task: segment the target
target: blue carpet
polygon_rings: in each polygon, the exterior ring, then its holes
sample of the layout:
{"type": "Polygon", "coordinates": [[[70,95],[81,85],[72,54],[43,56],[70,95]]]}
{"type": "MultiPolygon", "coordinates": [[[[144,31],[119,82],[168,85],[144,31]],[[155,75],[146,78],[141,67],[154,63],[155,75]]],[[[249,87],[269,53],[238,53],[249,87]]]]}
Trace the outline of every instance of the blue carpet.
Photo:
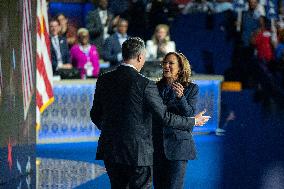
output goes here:
{"type": "Polygon", "coordinates": [[[222,142],[223,137],[219,137],[214,135],[198,135],[194,137],[196,143],[198,155],[196,160],[190,161],[187,168],[185,184],[184,189],[219,189],[221,184],[222,178],[221,179],[222,173],[223,144],[222,142]]]}
{"type": "MultiPolygon", "coordinates": [[[[198,158],[196,160],[190,161],[187,168],[185,184],[184,189],[216,189],[220,188],[222,167],[223,147],[222,140],[223,142],[223,137],[218,137],[214,135],[197,135],[194,136],[197,147],[198,154],[198,158]]],[[[102,166],[104,165],[102,161],[95,160],[95,155],[97,144],[96,142],[90,143],[69,143],[59,144],[37,145],[37,157],[42,158],[61,159],[77,161],[92,163],[102,166]]],[[[107,174],[103,174],[95,179],[91,180],[76,187],[76,189],[86,189],[90,188],[95,189],[109,189],[110,187],[109,180],[107,174]]]]}

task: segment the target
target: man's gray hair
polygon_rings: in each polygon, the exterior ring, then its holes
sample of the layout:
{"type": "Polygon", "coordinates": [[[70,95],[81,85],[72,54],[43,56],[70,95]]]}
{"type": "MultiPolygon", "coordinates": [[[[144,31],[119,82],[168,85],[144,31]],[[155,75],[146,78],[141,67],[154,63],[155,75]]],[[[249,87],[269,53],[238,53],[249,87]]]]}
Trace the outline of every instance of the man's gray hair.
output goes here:
{"type": "Polygon", "coordinates": [[[145,50],[145,44],[143,40],[141,38],[137,37],[132,37],[128,39],[122,44],[122,54],[123,60],[127,60],[135,58],[145,50]]]}

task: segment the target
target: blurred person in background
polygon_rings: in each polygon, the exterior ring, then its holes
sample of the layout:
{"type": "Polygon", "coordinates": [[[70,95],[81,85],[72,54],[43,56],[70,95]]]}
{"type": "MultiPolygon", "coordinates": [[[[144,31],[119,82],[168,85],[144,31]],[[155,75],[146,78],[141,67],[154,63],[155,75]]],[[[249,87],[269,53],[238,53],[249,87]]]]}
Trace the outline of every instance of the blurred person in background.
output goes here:
{"type": "Polygon", "coordinates": [[[278,16],[277,25],[279,29],[283,29],[284,27],[284,3],[282,0],[280,3],[279,1],[278,16]]]}
{"type": "MultiPolygon", "coordinates": [[[[181,130],[163,126],[160,121],[153,118],[154,165],[153,167],[154,179],[154,185],[155,189],[182,189],[183,187],[185,174],[188,161],[196,158],[196,149],[192,134],[193,127],[189,130],[181,130]]],[[[191,82],[191,68],[188,60],[183,54],[174,52],[167,53],[162,62],[163,70],[163,75],[161,80],[157,84],[160,96],[162,97],[164,103],[167,107],[168,111],[175,114],[188,117],[193,117],[195,113],[198,94],[199,90],[198,85],[191,82]]]]}
{"type": "MultiPolygon", "coordinates": [[[[129,0],[109,0],[109,10],[111,10],[114,15],[120,15],[127,11],[127,10],[129,7],[129,0]]],[[[140,0],[135,0],[138,1],[142,1],[140,0]]],[[[141,0],[143,1],[145,0],[141,0]]]]}
{"type": "Polygon", "coordinates": [[[241,26],[241,39],[239,47],[239,65],[242,73],[240,79],[245,89],[246,88],[250,88],[254,87],[255,83],[255,81],[252,74],[255,68],[254,63],[255,65],[254,58],[254,52],[255,50],[252,41],[253,34],[259,29],[260,25],[259,19],[262,14],[258,7],[259,7],[258,2],[258,0],[248,0],[248,4],[249,6],[248,10],[242,12],[242,16],[241,23],[237,22],[238,23],[236,24],[241,26]]]}
{"type": "Polygon", "coordinates": [[[275,46],[272,43],[272,34],[270,30],[270,20],[263,16],[262,15],[259,19],[260,28],[253,34],[252,39],[252,43],[255,47],[257,52],[257,57],[259,61],[269,64],[271,64],[271,61],[274,60],[273,46],[275,46]]]}
{"type": "Polygon", "coordinates": [[[74,24],[71,24],[66,16],[62,13],[61,13],[56,16],[56,17],[59,22],[61,28],[60,32],[60,36],[61,35],[67,39],[67,43],[69,47],[69,49],[75,44],[77,43],[77,29],[74,24]]]}
{"type": "Polygon", "coordinates": [[[146,43],[146,46],[147,52],[146,56],[148,60],[162,60],[165,55],[169,52],[173,52],[176,50],[176,46],[174,41],[170,41],[169,26],[164,24],[160,24],[156,26],[155,31],[152,37],[152,40],[148,40],[146,43]]]}
{"type": "Polygon", "coordinates": [[[144,1],[138,0],[140,1],[134,0],[128,0],[128,6],[127,10],[120,14],[120,16],[127,19],[129,23],[128,32],[129,35],[132,36],[138,36],[143,39],[145,39],[145,37],[148,31],[147,29],[148,25],[147,26],[146,7],[146,2],[144,1]]]}
{"type": "Polygon", "coordinates": [[[280,84],[283,89],[284,89],[284,29],[280,29],[278,32],[278,43],[275,49],[275,58],[276,60],[274,66],[272,68],[273,71],[275,76],[276,76],[277,80],[281,82],[283,84],[280,84]]]}
{"type": "Polygon", "coordinates": [[[205,0],[194,0],[187,3],[187,4],[182,11],[183,14],[196,13],[205,13],[214,12],[214,8],[213,4],[209,1],[205,0]]]}
{"type": "MultiPolygon", "coordinates": [[[[242,16],[241,27],[241,34],[242,44],[244,48],[249,48],[250,46],[251,38],[253,34],[259,27],[260,26],[259,21],[260,16],[262,16],[262,14],[258,9],[258,0],[248,0],[249,9],[248,10],[243,12],[242,16]]],[[[249,54],[251,57],[251,50],[253,49],[248,49],[250,50],[250,54],[249,54]]]]}
{"type": "Polygon", "coordinates": [[[275,49],[275,54],[276,60],[277,62],[283,64],[284,66],[284,29],[280,29],[278,32],[278,43],[275,49]]]}
{"type": "Polygon", "coordinates": [[[122,43],[127,40],[129,36],[127,35],[128,25],[128,21],[122,18],[120,18],[118,22],[117,29],[117,31],[109,37],[107,38],[103,47],[102,55],[104,60],[110,62],[110,65],[111,67],[116,66],[120,64],[122,60],[122,43]]]}
{"type": "Polygon", "coordinates": [[[114,32],[114,28],[115,28],[118,22],[119,18],[119,16],[114,17],[113,13],[109,10],[108,9],[108,0],[97,0],[99,1],[94,1],[95,3],[98,7],[96,10],[88,12],[86,19],[86,28],[89,30],[90,34],[90,43],[95,45],[96,46],[98,50],[100,55],[102,54],[102,48],[107,37],[114,32]]]}
{"type": "Polygon", "coordinates": [[[51,19],[49,22],[50,29],[51,53],[51,58],[53,71],[56,76],[58,69],[70,69],[72,68],[72,64],[70,62],[70,55],[68,46],[67,41],[65,37],[59,35],[60,31],[60,27],[59,22],[57,19],[51,19]]]}
{"type": "Polygon", "coordinates": [[[233,11],[234,9],[232,2],[232,0],[216,0],[216,2],[214,8],[214,12],[216,13],[220,13],[226,11],[233,11]]]}
{"type": "Polygon", "coordinates": [[[154,31],[156,26],[159,24],[169,24],[169,13],[168,0],[151,0],[153,1],[148,1],[148,3],[146,5],[147,23],[148,27],[147,28],[149,32],[147,33],[150,33],[146,36],[146,39],[150,39],[151,37],[151,33],[150,32],[152,32],[154,31]]]}
{"type": "Polygon", "coordinates": [[[99,63],[99,55],[95,46],[90,44],[89,41],[89,31],[85,28],[80,28],[77,33],[78,37],[78,41],[79,43],[75,45],[71,48],[71,57],[72,63],[80,72],[81,78],[92,77],[98,77],[99,71],[100,70],[99,63]]]}

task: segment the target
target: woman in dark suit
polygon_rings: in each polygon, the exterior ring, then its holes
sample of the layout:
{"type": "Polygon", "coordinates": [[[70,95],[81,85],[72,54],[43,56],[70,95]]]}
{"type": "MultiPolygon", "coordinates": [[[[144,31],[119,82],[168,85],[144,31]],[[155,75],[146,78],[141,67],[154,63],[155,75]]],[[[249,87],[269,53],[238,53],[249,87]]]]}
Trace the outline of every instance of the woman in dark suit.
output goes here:
{"type": "MultiPolygon", "coordinates": [[[[161,123],[153,118],[154,129],[153,130],[154,152],[154,164],[153,168],[154,174],[154,189],[183,189],[184,178],[188,160],[196,159],[196,150],[192,135],[192,130],[180,130],[166,127],[162,127],[161,123]]],[[[168,111],[179,115],[191,117],[194,116],[198,93],[199,89],[197,85],[191,82],[191,70],[189,62],[183,54],[174,52],[168,52],[165,56],[162,62],[163,70],[163,77],[157,84],[159,91],[165,105],[167,105],[168,111]]]]}

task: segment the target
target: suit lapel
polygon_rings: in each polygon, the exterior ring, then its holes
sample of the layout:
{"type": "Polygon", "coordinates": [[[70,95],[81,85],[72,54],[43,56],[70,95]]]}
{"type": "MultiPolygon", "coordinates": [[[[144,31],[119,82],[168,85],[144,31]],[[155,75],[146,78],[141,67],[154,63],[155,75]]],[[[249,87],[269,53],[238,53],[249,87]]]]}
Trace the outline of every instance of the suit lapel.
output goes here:
{"type": "Polygon", "coordinates": [[[99,11],[97,8],[94,15],[95,18],[93,19],[96,19],[98,24],[99,24],[99,28],[102,28],[103,27],[99,13],[99,11]]]}
{"type": "Polygon", "coordinates": [[[58,38],[59,42],[58,40],[59,44],[60,50],[62,56],[63,56],[62,51],[63,53],[62,49],[64,48],[63,44],[63,40],[64,40],[61,36],[59,37],[58,38]]]}

